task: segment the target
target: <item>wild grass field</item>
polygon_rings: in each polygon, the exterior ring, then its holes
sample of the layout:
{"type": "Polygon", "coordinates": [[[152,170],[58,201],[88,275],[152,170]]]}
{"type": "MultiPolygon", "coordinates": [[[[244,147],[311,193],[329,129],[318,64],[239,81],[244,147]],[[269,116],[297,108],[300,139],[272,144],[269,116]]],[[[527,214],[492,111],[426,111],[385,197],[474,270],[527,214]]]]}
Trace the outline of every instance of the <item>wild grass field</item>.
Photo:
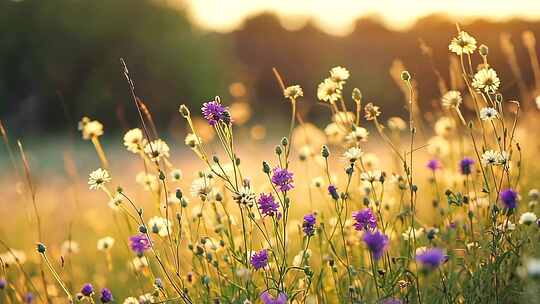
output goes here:
{"type": "MultiPolygon", "coordinates": [[[[137,77],[122,60],[123,71],[139,123],[124,134],[109,132],[98,116],[80,118],[77,138],[64,141],[30,138],[13,138],[4,123],[0,129],[3,141],[0,210],[0,303],[277,303],[540,303],[540,230],[539,211],[540,164],[536,161],[540,150],[536,126],[540,108],[540,72],[534,34],[525,31],[523,38],[535,84],[521,83],[518,74],[503,77],[523,89],[521,98],[508,98],[496,66],[490,66],[489,50],[480,38],[459,29],[447,47],[452,63],[449,76],[435,70],[441,97],[433,107],[420,107],[417,87],[425,75],[412,75],[405,69],[391,71],[404,96],[394,106],[407,108],[406,117],[388,117],[375,96],[362,96],[362,89],[346,85],[355,74],[344,67],[333,67],[318,86],[317,103],[327,111],[327,123],[319,126],[306,120],[299,111],[306,103],[301,85],[294,84],[275,68],[272,72],[284,95],[274,106],[291,109],[287,126],[266,125],[267,137],[263,129],[247,130],[238,125],[238,109],[219,97],[201,103],[198,109],[179,104],[174,110],[188,128],[181,141],[165,138],[148,107],[137,95],[137,77]],[[287,131],[277,135],[275,129],[287,131]]],[[[521,71],[511,52],[506,52],[513,71],[521,71]]]]}

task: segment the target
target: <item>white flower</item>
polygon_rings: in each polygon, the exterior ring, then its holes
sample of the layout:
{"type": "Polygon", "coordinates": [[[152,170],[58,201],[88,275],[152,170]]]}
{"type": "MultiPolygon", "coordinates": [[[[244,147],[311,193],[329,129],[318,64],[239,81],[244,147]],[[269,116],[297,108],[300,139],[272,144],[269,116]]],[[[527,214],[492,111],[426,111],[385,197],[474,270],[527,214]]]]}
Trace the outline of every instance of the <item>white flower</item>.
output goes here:
{"type": "Polygon", "coordinates": [[[160,186],[159,181],[157,176],[150,174],[145,173],[147,172],[141,172],[136,175],[136,182],[142,186],[144,186],[143,187],[145,191],[156,192],[159,190],[160,186]]]}
{"type": "Polygon", "coordinates": [[[348,160],[348,161],[353,162],[357,161],[363,155],[363,151],[360,148],[356,147],[352,147],[345,151],[343,156],[348,160]]]}
{"type": "Polygon", "coordinates": [[[413,238],[414,237],[418,240],[424,233],[424,229],[422,228],[417,228],[413,229],[413,227],[409,227],[402,235],[403,239],[407,241],[408,240],[413,238]]]}
{"type": "Polygon", "coordinates": [[[134,270],[139,271],[140,271],[148,267],[148,260],[144,256],[142,257],[136,257],[131,260],[130,265],[134,270]]]}
{"type": "Polygon", "coordinates": [[[452,118],[446,116],[442,116],[444,117],[439,118],[435,124],[434,129],[435,129],[435,133],[439,136],[443,136],[444,137],[449,135],[454,131],[456,127],[456,123],[455,122],[452,118]]]}
{"type": "Polygon", "coordinates": [[[481,158],[481,162],[483,166],[493,165],[497,165],[499,164],[502,157],[501,153],[498,151],[492,150],[488,150],[483,153],[481,158]]]}
{"type": "Polygon", "coordinates": [[[298,85],[294,85],[286,88],[283,93],[286,98],[292,99],[296,99],[299,97],[303,96],[303,92],[302,88],[298,85]]]}
{"type": "Polygon", "coordinates": [[[325,183],[325,179],[323,177],[319,176],[312,179],[312,183],[313,187],[317,188],[321,188],[325,183]]]}
{"type": "Polygon", "coordinates": [[[480,118],[485,121],[490,121],[498,117],[498,113],[497,110],[491,107],[485,107],[480,110],[480,118]]]}
{"type": "Polygon", "coordinates": [[[79,123],[78,128],[82,133],[83,139],[87,140],[96,137],[103,135],[103,126],[100,122],[96,120],[92,121],[87,117],[83,117],[79,123]]]}
{"type": "Polygon", "coordinates": [[[183,175],[181,170],[179,169],[175,169],[170,172],[170,177],[171,175],[172,180],[176,181],[180,181],[181,180],[183,175]]]}
{"type": "Polygon", "coordinates": [[[91,190],[102,189],[106,183],[110,182],[111,178],[107,170],[101,169],[103,168],[98,168],[98,169],[90,173],[88,182],[90,191],[91,190]]]}
{"type": "Polygon", "coordinates": [[[120,194],[116,194],[113,198],[109,200],[108,205],[110,208],[116,211],[119,209],[120,204],[122,204],[123,198],[124,197],[120,194]]]}
{"type": "Polygon", "coordinates": [[[450,90],[443,95],[442,100],[442,105],[447,108],[458,108],[462,102],[462,97],[460,92],[455,90],[450,90]]]}
{"type": "Polygon", "coordinates": [[[193,149],[194,148],[202,143],[201,139],[196,135],[193,133],[188,133],[185,138],[185,144],[191,148],[193,149]]]}
{"type": "Polygon", "coordinates": [[[452,39],[450,44],[449,45],[449,50],[454,53],[458,55],[467,54],[472,54],[476,48],[476,39],[466,32],[461,30],[458,34],[458,36],[452,39]]]}
{"type": "Polygon", "coordinates": [[[377,155],[373,153],[367,153],[362,157],[362,161],[363,165],[366,170],[374,170],[374,169],[379,167],[379,159],[377,155]]]}
{"type": "Polygon", "coordinates": [[[78,243],[72,240],[67,240],[63,242],[61,246],[61,255],[65,256],[71,254],[75,254],[79,252],[80,251],[80,247],[78,243]]]}
{"type": "Polygon", "coordinates": [[[129,297],[124,300],[123,304],[140,304],[138,299],[137,299],[134,297],[129,297]]]}
{"type": "Polygon", "coordinates": [[[168,145],[164,141],[160,139],[156,139],[156,140],[146,144],[144,148],[144,152],[149,156],[152,161],[158,161],[163,157],[167,158],[170,156],[169,153],[170,150],[168,145]]]}
{"type": "Polygon", "coordinates": [[[330,71],[331,79],[335,82],[339,84],[341,86],[342,83],[350,77],[350,73],[349,72],[346,68],[338,66],[333,68],[330,71]]]}
{"type": "Polygon", "coordinates": [[[299,159],[303,161],[313,156],[314,156],[314,152],[311,146],[307,145],[303,145],[299,150],[299,159]]]}
{"type": "Polygon", "coordinates": [[[534,188],[530,190],[529,190],[528,194],[529,198],[533,199],[531,200],[536,200],[540,199],[540,191],[538,189],[534,188]]]}
{"type": "Polygon", "coordinates": [[[247,205],[252,207],[255,203],[256,199],[256,195],[254,194],[249,186],[244,186],[239,189],[238,193],[234,193],[234,199],[235,199],[237,203],[247,205]]]}
{"type": "Polygon", "coordinates": [[[527,274],[532,277],[540,277],[540,259],[534,258],[527,260],[526,265],[527,274]]]}
{"type": "Polygon", "coordinates": [[[343,128],[338,125],[338,124],[334,122],[329,124],[328,124],[324,130],[324,131],[327,136],[330,143],[336,144],[342,141],[345,136],[345,132],[343,128]]]}
{"type": "Polygon", "coordinates": [[[310,248],[305,251],[300,251],[293,259],[293,266],[300,267],[304,266],[303,265],[302,262],[306,263],[307,264],[312,253],[310,248]]]}
{"type": "Polygon", "coordinates": [[[318,99],[322,101],[326,101],[330,103],[333,103],[340,98],[341,94],[341,90],[339,84],[329,78],[327,78],[322,82],[318,85],[317,94],[318,99]]]}
{"type": "Polygon", "coordinates": [[[163,237],[167,236],[172,233],[172,225],[169,220],[158,216],[153,216],[155,217],[150,218],[148,222],[148,228],[149,226],[151,232],[154,233],[158,234],[159,236],[163,237]]]}
{"type": "Polygon", "coordinates": [[[204,197],[208,195],[212,189],[211,180],[207,178],[200,178],[193,180],[190,189],[191,196],[195,198],[204,197]]]}
{"type": "Polygon", "coordinates": [[[352,143],[362,142],[366,142],[368,137],[369,133],[366,128],[359,127],[355,127],[346,137],[347,142],[352,143]]]}
{"type": "Polygon", "coordinates": [[[123,138],[124,142],[124,146],[126,147],[128,151],[135,153],[137,153],[142,150],[146,143],[146,141],[144,138],[142,131],[138,128],[134,128],[126,132],[126,133],[123,138]]]}
{"type": "Polygon", "coordinates": [[[388,119],[387,124],[390,130],[397,131],[402,131],[406,129],[407,128],[407,124],[406,123],[402,118],[398,117],[392,117],[388,119]]]}
{"type": "Polygon", "coordinates": [[[431,155],[440,157],[444,157],[449,154],[450,150],[449,145],[450,147],[450,144],[448,140],[441,136],[434,136],[428,140],[427,152],[431,155]]]}
{"type": "Polygon", "coordinates": [[[375,182],[380,181],[381,175],[382,177],[382,172],[379,170],[374,170],[376,171],[371,171],[363,172],[360,174],[360,178],[363,182],[364,181],[372,183],[375,182]]]}
{"type": "Polygon", "coordinates": [[[500,230],[507,230],[511,231],[515,230],[515,224],[512,223],[512,222],[504,220],[505,221],[496,227],[500,230]]]}
{"type": "Polygon", "coordinates": [[[500,81],[495,70],[491,68],[483,68],[475,74],[472,82],[472,86],[478,90],[483,91],[486,93],[493,93],[497,91],[500,85],[500,81]]]}
{"type": "Polygon", "coordinates": [[[532,212],[525,212],[520,216],[519,223],[522,224],[529,225],[533,223],[537,220],[537,216],[532,212]]]}
{"type": "Polygon", "coordinates": [[[145,304],[154,303],[155,301],[155,299],[153,295],[149,293],[148,293],[141,295],[139,298],[139,303],[141,304],[145,304]]]}
{"type": "Polygon", "coordinates": [[[11,249],[1,254],[0,255],[0,261],[4,263],[7,266],[17,264],[17,261],[19,264],[23,264],[26,262],[27,258],[26,254],[23,251],[15,249],[11,249]]]}
{"type": "Polygon", "coordinates": [[[537,108],[540,110],[540,95],[538,96],[537,96],[535,100],[537,108]]]}
{"type": "Polygon", "coordinates": [[[115,242],[114,238],[113,238],[109,236],[102,238],[97,241],[97,249],[100,251],[106,251],[110,250],[113,246],[115,242]]]}

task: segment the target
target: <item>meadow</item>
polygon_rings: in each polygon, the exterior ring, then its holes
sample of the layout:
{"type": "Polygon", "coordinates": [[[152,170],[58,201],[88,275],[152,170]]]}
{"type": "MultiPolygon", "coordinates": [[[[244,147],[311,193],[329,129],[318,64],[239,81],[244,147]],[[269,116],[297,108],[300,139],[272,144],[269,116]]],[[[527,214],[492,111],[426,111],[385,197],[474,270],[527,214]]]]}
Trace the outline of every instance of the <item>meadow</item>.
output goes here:
{"type": "MultiPolygon", "coordinates": [[[[291,109],[285,134],[263,136],[254,131],[238,133],[238,109],[219,96],[201,103],[198,109],[179,104],[175,110],[188,128],[182,143],[169,144],[158,128],[147,105],[137,95],[136,78],[122,59],[123,74],[140,124],[113,139],[98,117],[82,117],[78,125],[78,149],[58,149],[52,141],[46,150],[62,160],[63,173],[48,174],[46,170],[33,170],[35,152],[26,148],[25,139],[14,139],[2,123],[0,127],[8,169],[1,173],[0,303],[270,303],[540,303],[539,203],[540,167],[536,161],[540,146],[535,131],[540,104],[540,74],[534,34],[525,31],[522,38],[536,82],[532,85],[513,80],[521,89],[521,100],[503,96],[505,84],[489,60],[489,49],[479,38],[458,28],[454,38],[448,42],[448,55],[452,57],[448,78],[435,70],[440,97],[432,108],[420,107],[417,87],[424,75],[413,75],[403,68],[391,71],[404,96],[394,106],[407,109],[407,117],[386,117],[375,96],[364,97],[361,89],[346,85],[355,73],[341,66],[333,67],[317,87],[317,104],[327,110],[327,123],[321,127],[307,121],[298,109],[305,105],[303,86],[291,83],[275,68],[272,72],[284,95],[275,105],[291,109]]],[[[510,51],[506,51],[514,72],[520,70],[510,51]]]]}

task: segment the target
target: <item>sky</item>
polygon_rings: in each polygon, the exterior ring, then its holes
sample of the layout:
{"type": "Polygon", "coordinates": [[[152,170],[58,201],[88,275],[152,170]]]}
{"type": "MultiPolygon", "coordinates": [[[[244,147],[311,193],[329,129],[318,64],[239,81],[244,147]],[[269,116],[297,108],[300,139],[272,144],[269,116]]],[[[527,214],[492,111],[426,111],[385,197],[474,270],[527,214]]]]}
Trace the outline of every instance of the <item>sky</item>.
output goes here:
{"type": "Polygon", "coordinates": [[[277,14],[285,28],[296,29],[302,27],[309,19],[313,19],[316,25],[328,33],[338,35],[347,35],[353,28],[353,21],[360,16],[378,15],[389,26],[395,29],[403,29],[411,25],[420,17],[435,13],[442,13],[460,20],[466,20],[475,17],[482,17],[494,20],[503,20],[519,17],[528,20],[540,20],[540,0],[408,0],[266,0],[184,0],[194,22],[206,29],[222,32],[227,32],[240,27],[245,18],[265,12],[272,12],[277,14]]]}

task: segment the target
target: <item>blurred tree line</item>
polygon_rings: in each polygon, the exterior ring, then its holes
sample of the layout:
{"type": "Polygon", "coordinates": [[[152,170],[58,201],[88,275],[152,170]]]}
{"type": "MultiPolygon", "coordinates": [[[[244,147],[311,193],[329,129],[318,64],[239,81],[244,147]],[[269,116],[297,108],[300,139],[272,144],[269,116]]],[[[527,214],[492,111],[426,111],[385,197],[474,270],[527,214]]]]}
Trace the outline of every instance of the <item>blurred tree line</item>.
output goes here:
{"type": "MultiPolygon", "coordinates": [[[[402,94],[388,71],[398,57],[418,83],[419,99],[423,106],[439,105],[440,94],[433,66],[449,81],[449,60],[448,43],[456,33],[455,23],[444,16],[433,15],[421,19],[405,31],[390,30],[374,16],[357,19],[353,32],[343,38],[325,34],[310,22],[299,30],[287,31],[275,15],[263,14],[247,19],[242,27],[228,34],[221,34],[205,32],[191,25],[184,10],[164,5],[164,1],[138,0],[25,0],[16,2],[3,0],[0,4],[0,116],[15,132],[50,132],[74,127],[81,116],[86,115],[103,121],[107,128],[135,126],[137,118],[118,58],[126,58],[140,97],[147,103],[160,127],[180,121],[176,111],[179,103],[188,103],[198,108],[201,102],[220,94],[226,104],[230,102],[226,86],[238,80],[246,84],[256,119],[288,113],[288,107],[282,106],[283,98],[271,70],[276,66],[289,84],[297,83],[303,86],[305,94],[300,110],[315,120],[327,111],[316,103],[316,89],[319,82],[327,76],[330,68],[339,65],[349,68],[352,75],[344,94],[349,95],[353,87],[361,88],[366,101],[382,105],[385,115],[405,115],[402,94]],[[431,60],[420,49],[420,39],[431,49],[431,60]]],[[[520,34],[527,29],[540,36],[540,23],[515,20],[496,22],[477,20],[462,25],[465,29],[490,48],[489,60],[499,73],[503,82],[503,92],[508,99],[519,99],[519,89],[507,59],[501,48],[500,34],[509,33],[526,84],[533,84],[532,72],[520,34]]]]}

